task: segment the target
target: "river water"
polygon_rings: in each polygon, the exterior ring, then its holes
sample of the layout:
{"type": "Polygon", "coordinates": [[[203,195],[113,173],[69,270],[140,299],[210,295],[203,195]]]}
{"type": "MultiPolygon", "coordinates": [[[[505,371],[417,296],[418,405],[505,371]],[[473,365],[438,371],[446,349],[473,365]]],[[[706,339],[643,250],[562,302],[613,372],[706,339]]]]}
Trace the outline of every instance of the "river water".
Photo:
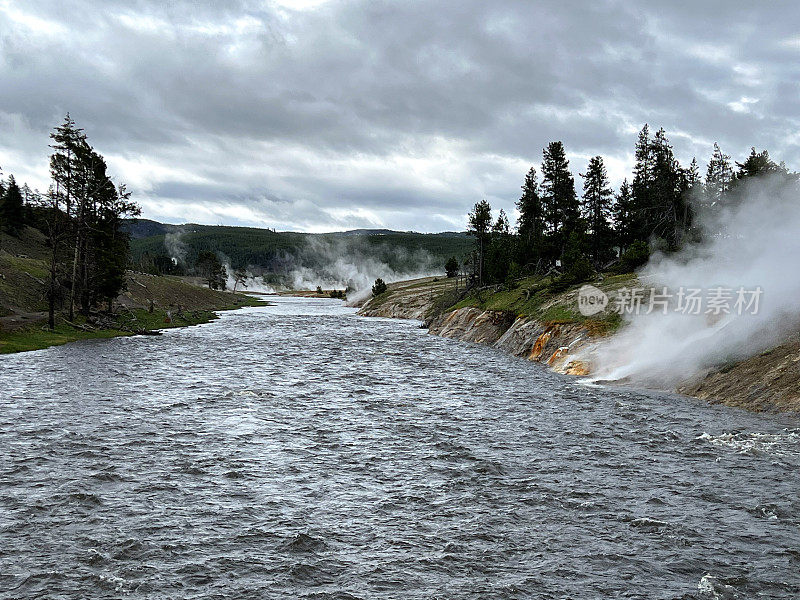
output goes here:
{"type": "Polygon", "coordinates": [[[337,301],[278,298],[274,305],[225,313],[213,324],[167,331],[164,336],[91,341],[0,358],[0,598],[311,598],[315,599],[598,598],[800,598],[800,422],[797,418],[755,415],[676,396],[588,387],[492,349],[428,336],[415,322],[360,318],[337,301]]]}

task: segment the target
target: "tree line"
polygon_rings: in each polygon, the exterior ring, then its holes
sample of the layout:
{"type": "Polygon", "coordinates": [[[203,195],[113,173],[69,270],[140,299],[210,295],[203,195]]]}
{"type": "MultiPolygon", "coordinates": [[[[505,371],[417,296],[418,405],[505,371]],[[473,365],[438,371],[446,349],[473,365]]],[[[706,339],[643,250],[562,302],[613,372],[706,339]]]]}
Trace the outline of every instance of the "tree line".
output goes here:
{"type": "Polygon", "coordinates": [[[22,236],[27,225],[38,229],[46,236],[49,256],[47,290],[48,326],[54,329],[56,310],[65,310],[69,322],[74,321],[76,310],[87,317],[92,310],[105,305],[111,310],[113,300],[125,289],[129,250],[129,236],[123,229],[123,219],[140,215],[140,207],[131,200],[131,194],[124,184],[116,185],[108,173],[106,161],[88,142],[86,134],[67,113],[63,123],[55,128],[51,134],[50,174],[52,182],[47,192],[30,191],[26,185],[21,191],[12,175],[0,188],[0,226],[11,235],[22,236]]]}
{"type": "MultiPolygon", "coordinates": [[[[475,248],[463,265],[474,285],[495,284],[534,274],[556,273],[563,285],[585,280],[592,272],[615,268],[621,271],[630,271],[646,262],[652,249],[673,253],[689,241],[698,241],[703,234],[695,224],[698,213],[720,211],[733,197],[733,191],[744,179],[768,175],[778,175],[797,181],[797,174],[789,172],[784,163],[774,163],[766,150],[758,152],[753,147],[745,162],[733,164],[716,143],[703,178],[695,158],[686,168],[678,162],[663,127],[653,134],[646,124],[639,133],[635,147],[635,163],[631,180],[625,179],[616,193],[611,187],[602,155],[591,157],[582,178],[582,192],[579,197],[563,143],[559,141],[550,142],[543,151],[540,180],[536,167],[531,167],[525,176],[521,196],[516,205],[519,214],[515,232],[511,228],[508,217],[502,209],[494,219],[490,205],[486,200],[477,201],[468,216],[468,232],[475,237],[475,248]]],[[[456,276],[459,265],[453,257],[446,265],[448,276],[456,276]]]]}

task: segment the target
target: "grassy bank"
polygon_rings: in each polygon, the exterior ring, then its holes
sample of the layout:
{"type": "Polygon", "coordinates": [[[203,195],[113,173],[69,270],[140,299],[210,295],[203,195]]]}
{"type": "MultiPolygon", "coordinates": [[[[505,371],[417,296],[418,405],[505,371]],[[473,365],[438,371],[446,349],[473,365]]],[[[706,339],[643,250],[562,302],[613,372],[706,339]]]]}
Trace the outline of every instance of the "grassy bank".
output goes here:
{"type": "Polygon", "coordinates": [[[503,285],[471,291],[465,295],[457,293],[454,288],[443,290],[434,305],[432,310],[439,313],[452,311],[461,308],[472,307],[484,310],[508,313],[515,317],[526,316],[545,323],[584,324],[597,329],[598,333],[613,332],[622,325],[622,319],[616,312],[608,311],[587,317],[578,311],[578,291],[582,285],[589,284],[601,289],[613,300],[621,288],[638,286],[638,280],[635,274],[606,274],[589,281],[564,288],[551,277],[534,276],[517,281],[510,285],[503,285]]]}
{"type": "Polygon", "coordinates": [[[62,298],[57,310],[56,328],[52,331],[46,328],[49,252],[45,238],[38,230],[27,227],[18,237],[0,233],[0,354],[40,349],[77,340],[106,338],[170,327],[178,327],[205,323],[216,318],[215,311],[236,309],[245,306],[264,305],[263,301],[249,296],[213,290],[197,285],[189,279],[169,276],[160,277],[131,271],[127,273],[126,288],[114,303],[114,315],[97,314],[91,323],[79,316],[70,324],[63,317],[66,310],[66,298],[62,298]]]}
{"type": "MultiPolygon", "coordinates": [[[[141,332],[203,324],[219,318],[214,310],[195,310],[171,315],[166,310],[156,309],[151,313],[145,309],[134,309],[114,317],[113,322],[99,326],[88,323],[84,317],[78,317],[72,326],[62,318],[58,318],[55,328],[51,331],[41,322],[9,331],[0,331],[0,354],[4,354],[36,350],[80,340],[100,339],[141,334],[141,332]]],[[[257,306],[265,303],[245,296],[244,300],[233,302],[226,308],[216,310],[236,309],[245,306],[257,306]]]]}

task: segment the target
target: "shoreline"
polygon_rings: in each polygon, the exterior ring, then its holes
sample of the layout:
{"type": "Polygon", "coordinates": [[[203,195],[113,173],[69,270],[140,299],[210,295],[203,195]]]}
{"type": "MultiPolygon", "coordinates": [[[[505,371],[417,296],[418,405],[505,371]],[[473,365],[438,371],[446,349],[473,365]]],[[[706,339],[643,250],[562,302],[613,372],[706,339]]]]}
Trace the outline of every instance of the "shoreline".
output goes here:
{"type": "Polygon", "coordinates": [[[205,310],[196,310],[172,316],[168,321],[167,310],[154,310],[152,314],[142,309],[130,313],[135,317],[135,321],[127,315],[117,315],[123,322],[118,321],[121,327],[94,327],[87,325],[85,319],[76,320],[77,327],[70,325],[62,318],[57,318],[56,327],[52,332],[41,321],[20,327],[11,331],[0,331],[0,355],[13,354],[46,349],[50,347],[59,346],[78,341],[96,339],[107,339],[140,335],[159,336],[161,330],[188,327],[209,323],[220,318],[218,313],[253,306],[268,306],[268,303],[259,302],[252,304],[245,303],[227,308],[217,308],[205,310]],[[126,328],[128,324],[135,324],[136,329],[126,328]]]}
{"type": "Polygon", "coordinates": [[[77,314],[73,322],[66,321],[61,311],[57,312],[55,329],[51,332],[47,327],[47,313],[42,310],[24,312],[13,312],[1,318],[6,321],[0,321],[0,355],[38,350],[87,339],[101,339],[137,335],[159,335],[157,330],[198,325],[210,322],[218,318],[218,312],[233,310],[249,306],[268,306],[268,301],[244,294],[218,291],[195,285],[180,278],[168,276],[157,276],[128,271],[127,289],[115,300],[113,314],[98,312],[92,313],[89,318],[77,314]]]}
{"type": "MultiPolygon", "coordinates": [[[[573,319],[541,319],[529,314],[518,314],[505,310],[488,310],[482,307],[457,305],[432,315],[438,300],[435,291],[428,288],[423,280],[391,284],[388,292],[377,298],[371,298],[358,307],[360,316],[412,319],[422,321],[429,334],[461,341],[488,345],[513,356],[540,363],[545,367],[558,373],[582,377],[590,374],[590,364],[574,357],[577,352],[615,334],[619,326],[590,320],[580,321],[573,319]]],[[[796,334],[781,345],[734,363],[722,366],[684,381],[672,389],[661,389],[657,391],[682,394],[714,404],[720,404],[759,413],[800,415],[800,334],[796,334]]],[[[573,300],[576,290],[568,290],[557,299],[562,303],[573,300]]],[[[547,315],[556,313],[552,304],[543,314],[547,315]]],[[[430,280],[434,285],[442,280],[430,280]]]]}

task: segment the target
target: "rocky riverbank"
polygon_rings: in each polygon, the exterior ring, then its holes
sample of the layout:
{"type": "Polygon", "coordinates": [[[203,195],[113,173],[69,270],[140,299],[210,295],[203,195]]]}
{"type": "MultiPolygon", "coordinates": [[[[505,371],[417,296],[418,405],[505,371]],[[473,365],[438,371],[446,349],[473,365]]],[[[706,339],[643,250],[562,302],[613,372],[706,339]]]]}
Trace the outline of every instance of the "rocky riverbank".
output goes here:
{"type": "MultiPolygon", "coordinates": [[[[583,349],[614,333],[619,325],[607,321],[581,318],[569,310],[576,305],[576,290],[569,290],[543,301],[534,314],[518,314],[513,311],[488,309],[486,305],[505,307],[508,303],[507,292],[487,292],[488,296],[479,306],[463,306],[464,302],[442,310],[444,304],[457,298],[452,281],[428,278],[391,284],[388,292],[364,303],[359,312],[362,316],[373,316],[416,319],[424,322],[431,334],[462,341],[488,345],[513,355],[540,363],[557,372],[579,376],[591,374],[591,364],[579,358],[583,349]]],[[[719,368],[678,386],[675,391],[701,399],[758,412],[785,412],[800,413],[800,336],[795,336],[785,344],[742,361],[719,368]]],[[[596,283],[613,299],[620,287],[636,281],[630,278],[596,283]]]]}

